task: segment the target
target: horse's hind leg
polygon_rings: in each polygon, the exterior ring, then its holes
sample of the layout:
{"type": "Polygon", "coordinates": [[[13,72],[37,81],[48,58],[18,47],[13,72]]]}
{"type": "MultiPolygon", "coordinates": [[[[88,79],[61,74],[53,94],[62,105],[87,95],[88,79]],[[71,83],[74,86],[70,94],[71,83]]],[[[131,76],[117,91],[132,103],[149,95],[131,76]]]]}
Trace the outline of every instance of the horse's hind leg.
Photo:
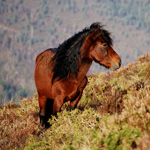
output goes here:
{"type": "Polygon", "coordinates": [[[40,110],[39,115],[40,119],[40,123],[42,127],[43,126],[45,125],[45,111],[46,105],[47,97],[44,96],[38,93],[38,98],[40,110]]]}
{"type": "Polygon", "coordinates": [[[39,114],[40,118],[40,122],[41,126],[45,127],[44,126],[46,127],[44,128],[47,128],[51,125],[47,122],[50,117],[51,117],[53,109],[53,100],[49,99],[48,98],[44,96],[39,94],[39,99],[38,97],[39,101],[39,104],[40,110],[39,114]]]}
{"type": "Polygon", "coordinates": [[[74,110],[76,108],[79,101],[82,95],[83,91],[83,90],[87,84],[88,81],[86,76],[82,81],[79,87],[79,92],[76,97],[72,100],[70,102],[70,110],[74,110]]]}

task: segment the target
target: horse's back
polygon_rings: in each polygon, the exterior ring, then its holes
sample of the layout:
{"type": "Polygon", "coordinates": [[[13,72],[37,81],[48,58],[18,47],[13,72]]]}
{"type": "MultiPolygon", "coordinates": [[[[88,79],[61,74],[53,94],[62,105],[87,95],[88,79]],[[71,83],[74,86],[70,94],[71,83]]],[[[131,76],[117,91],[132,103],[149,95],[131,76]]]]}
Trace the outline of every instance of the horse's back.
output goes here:
{"type": "Polygon", "coordinates": [[[53,48],[49,49],[48,49],[40,53],[36,58],[36,64],[41,60],[47,58],[48,56],[50,60],[51,59],[53,58],[55,54],[57,49],[55,48],[51,49],[53,48]]]}

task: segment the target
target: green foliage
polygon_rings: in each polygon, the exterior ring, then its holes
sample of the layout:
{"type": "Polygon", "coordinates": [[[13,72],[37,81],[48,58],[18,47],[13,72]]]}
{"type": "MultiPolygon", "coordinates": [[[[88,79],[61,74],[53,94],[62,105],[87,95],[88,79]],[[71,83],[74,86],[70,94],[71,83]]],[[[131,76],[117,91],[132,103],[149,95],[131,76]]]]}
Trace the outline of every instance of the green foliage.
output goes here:
{"type": "Polygon", "coordinates": [[[110,116],[107,116],[107,122],[105,117],[103,118],[96,112],[92,109],[87,109],[81,113],[78,109],[75,110],[71,112],[64,111],[61,113],[59,113],[58,118],[54,117],[53,118],[50,122],[53,124],[50,130],[48,130],[45,134],[46,138],[42,139],[42,143],[41,141],[36,141],[35,143],[35,137],[34,139],[32,135],[28,140],[28,143],[30,140],[30,144],[24,149],[33,149],[31,148],[38,149],[62,149],[60,150],[68,149],[66,150],[73,149],[81,149],[85,148],[94,149],[99,149],[104,147],[107,149],[125,149],[129,148],[132,144],[134,142],[138,139],[137,138],[141,136],[141,132],[139,128],[135,128],[135,129],[128,126],[127,124],[120,127],[113,121],[111,121],[111,126],[109,125],[111,118],[110,116]]]}
{"type": "Polygon", "coordinates": [[[112,150],[116,149],[114,150],[120,150],[129,148],[134,142],[135,144],[136,139],[141,136],[141,133],[139,129],[135,128],[136,129],[128,128],[127,126],[123,126],[122,129],[117,132],[115,131],[113,131],[107,135],[106,140],[105,138],[104,143],[106,143],[106,149],[112,150]]]}

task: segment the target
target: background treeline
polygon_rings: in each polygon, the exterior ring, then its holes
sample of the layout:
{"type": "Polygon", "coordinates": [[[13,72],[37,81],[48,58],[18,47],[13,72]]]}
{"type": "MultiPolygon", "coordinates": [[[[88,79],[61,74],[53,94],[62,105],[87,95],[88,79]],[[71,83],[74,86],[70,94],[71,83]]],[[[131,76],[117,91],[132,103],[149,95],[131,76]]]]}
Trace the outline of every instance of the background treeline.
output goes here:
{"type": "MultiPolygon", "coordinates": [[[[114,48],[121,57],[122,59],[123,65],[136,61],[137,57],[142,54],[150,51],[150,16],[150,0],[141,1],[141,0],[133,1],[135,0],[120,0],[116,1],[112,0],[92,0],[94,1],[86,0],[81,1],[79,0],[42,0],[44,1],[36,0],[1,0],[0,3],[0,104],[6,103],[13,98],[15,102],[18,102],[19,96],[24,97],[31,95],[35,90],[34,80],[33,78],[35,57],[42,51],[51,47],[56,47],[65,40],[84,28],[91,25],[95,21],[99,21],[106,25],[105,28],[111,31],[114,42],[114,48]]],[[[88,74],[104,71],[104,68],[98,66],[100,65],[93,64],[88,74]]]]}

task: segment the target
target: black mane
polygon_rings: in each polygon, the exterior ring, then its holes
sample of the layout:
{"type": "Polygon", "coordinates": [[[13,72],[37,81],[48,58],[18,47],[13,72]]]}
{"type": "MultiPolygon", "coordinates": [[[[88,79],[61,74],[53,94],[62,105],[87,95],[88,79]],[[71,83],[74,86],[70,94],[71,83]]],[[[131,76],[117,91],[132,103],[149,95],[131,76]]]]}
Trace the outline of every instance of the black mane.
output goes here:
{"type": "Polygon", "coordinates": [[[104,29],[103,30],[103,25],[102,27],[101,23],[94,23],[88,28],[86,28],[82,31],[76,34],[67,40],[63,42],[63,43],[59,45],[58,49],[55,55],[55,63],[53,69],[54,74],[53,76],[52,83],[57,77],[59,81],[61,79],[66,79],[72,72],[74,76],[77,77],[77,73],[79,68],[79,60],[81,60],[80,53],[80,49],[86,38],[86,37],[98,28],[99,28],[100,36],[102,36],[109,45],[112,45],[112,40],[110,36],[110,33],[104,29]]]}

